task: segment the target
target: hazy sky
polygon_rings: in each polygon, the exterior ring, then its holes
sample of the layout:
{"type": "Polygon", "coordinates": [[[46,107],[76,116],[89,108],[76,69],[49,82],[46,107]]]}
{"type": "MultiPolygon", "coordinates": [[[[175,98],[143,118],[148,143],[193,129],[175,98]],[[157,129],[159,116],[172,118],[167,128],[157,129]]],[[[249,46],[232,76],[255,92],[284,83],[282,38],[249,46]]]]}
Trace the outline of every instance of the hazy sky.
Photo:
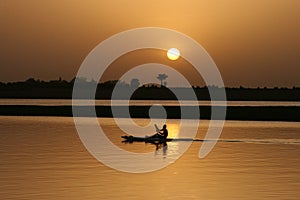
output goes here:
{"type": "MultiPolygon", "coordinates": [[[[47,80],[61,77],[68,80],[75,76],[83,60],[92,49],[100,42],[112,35],[128,29],[149,26],[165,27],[179,31],[197,40],[208,52],[214,60],[220,71],[226,86],[300,86],[300,0],[201,0],[186,1],[173,0],[169,1],[153,0],[112,0],[23,0],[0,0],[0,7],[0,81],[17,81],[32,77],[47,80]]],[[[149,51],[143,56],[132,57],[140,64],[146,63],[149,51]]],[[[132,65],[132,60],[124,58],[120,65],[132,65]]],[[[182,67],[182,73],[193,73],[188,70],[182,67]]],[[[106,78],[110,78],[111,73],[106,73],[106,78]]],[[[159,56],[153,60],[159,60],[159,56]]]]}

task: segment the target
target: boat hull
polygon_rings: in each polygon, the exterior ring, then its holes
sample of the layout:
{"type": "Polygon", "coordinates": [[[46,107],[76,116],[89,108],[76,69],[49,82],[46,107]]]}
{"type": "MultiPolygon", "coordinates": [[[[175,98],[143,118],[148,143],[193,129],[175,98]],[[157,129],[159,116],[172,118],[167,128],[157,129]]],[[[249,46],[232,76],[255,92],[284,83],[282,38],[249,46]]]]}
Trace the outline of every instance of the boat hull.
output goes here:
{"type": "Polygon", "coordinates": [[[134,143],[132,142],[137,142],[154,143],[164,143],[169,142],[173,140],[172,138],[167,138],[151,137],[142,137],[126,136],[122,136],[123,139],[126,139],[122,142],[134,143]]]}

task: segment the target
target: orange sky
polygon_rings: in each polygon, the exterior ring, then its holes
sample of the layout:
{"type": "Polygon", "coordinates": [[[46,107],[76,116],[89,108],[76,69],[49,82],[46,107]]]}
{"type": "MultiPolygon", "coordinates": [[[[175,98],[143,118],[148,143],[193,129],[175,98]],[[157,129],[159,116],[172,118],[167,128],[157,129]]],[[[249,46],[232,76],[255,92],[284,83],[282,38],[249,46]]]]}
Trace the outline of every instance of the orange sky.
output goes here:
{"type": "Polygon", "coordinates": [[[195,39],[207,50],[218,66],[226,86],[300,86],[300,0],[220,0],[166,1],[154,0],[150,1],[136,0],[93,1],[89,0],[1,0],[0,5],[0,67],[1,71],[0,78],[1,82],[24,80],[29,77],[33,77],[46,80],[56,79],[60,76],[68,80],[75,76],[81,63],[88,53],[100,42],[112,35],[125,30],[139,27],[154,26],[169,28],[179,31],[195,39]]]}

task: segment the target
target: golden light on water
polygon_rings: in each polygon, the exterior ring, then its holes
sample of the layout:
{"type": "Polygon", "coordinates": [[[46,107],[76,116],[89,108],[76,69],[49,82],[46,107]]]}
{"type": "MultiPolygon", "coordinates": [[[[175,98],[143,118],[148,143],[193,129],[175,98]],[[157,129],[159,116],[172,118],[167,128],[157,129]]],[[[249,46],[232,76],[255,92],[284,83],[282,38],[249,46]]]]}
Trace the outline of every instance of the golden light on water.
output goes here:
{"type": "Polygon", "coordinates": [[[167,122],[168,135],[169,133],[168,137],[171,138],[177,138],[179,133],[179,124],[168,124],[167,122]]]}

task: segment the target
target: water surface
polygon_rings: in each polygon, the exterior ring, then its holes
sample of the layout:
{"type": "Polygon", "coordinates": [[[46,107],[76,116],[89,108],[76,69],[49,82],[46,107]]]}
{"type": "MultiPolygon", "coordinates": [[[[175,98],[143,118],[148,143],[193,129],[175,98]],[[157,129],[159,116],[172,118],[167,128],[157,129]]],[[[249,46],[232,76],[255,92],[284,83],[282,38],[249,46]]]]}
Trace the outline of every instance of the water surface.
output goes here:
{"type": "MultiPolygon", "coordinates": [[[[9,117],[0,116],[0,199],[56,199],[60,200],[71,199],[97,200],[102,199],[247,199],[300,199],[300,123],[284,122],[265,122],[227,121],[219,141],[211,153],[204,159],[198,159],[198,152],[202,142],[194,142],[183,156],[168,167],[158,171],[144,174],[131,174],[117,171],[106,166],[96,160],[90,155],[82,144],[76,132],[73,119],[66,117],[9,117]]],[[[115,124],[113,119],[101,118],[99,122],[113,143],[126,150],[134,152],[150,152],[159,159],[176,154],[176,142],[169,143],[167,151],[160,147],[156,152],[156,146],[142,143],[126,144],[121,142],[120,136],[124,134],[115,124]]],[[[168,120],[170,134],[174,137],[177,135],[179,120],[168,120]]],[[[202,121],[196,138],[203,138],[209,121],[202,121]]],[[[142,125],[147,123],[148,119],[135,119],[136,122],[142,125]]]]}
{"type": "MultiPolygon", "coordinates": [[[[0,105],[33,105],[54,106],[68,106],[72,105],[72,99],[0,99],[0,105]]],[[[300,106],[300,102],[294,101],[295,102],[287,101],[227,101],[227,106],[300,106]]],[[[178,101],[174,100],[131,100],[129,105],[147,106],[155,104],[160,104],[166,106],[179,106],[178,101]]],[[[211,106],[211,101],[196,101],[198,102],[184,100],[186,101],[182,101],[182,105],[192,105],[207,106],[211,106]]],[[[111,100],[95,100],[95,105],[100,106],[107,106],[111,105],[111,100]]],[[[124,100],[115,100],[113,105],[128,105],[128,102],[124,100]]],[[[78,105],[90,105],[91,100],[77,100],[78,105]]],[[[220,106],[224,105],[221,101],[220,103],[216,102],[220,106]]]]}

